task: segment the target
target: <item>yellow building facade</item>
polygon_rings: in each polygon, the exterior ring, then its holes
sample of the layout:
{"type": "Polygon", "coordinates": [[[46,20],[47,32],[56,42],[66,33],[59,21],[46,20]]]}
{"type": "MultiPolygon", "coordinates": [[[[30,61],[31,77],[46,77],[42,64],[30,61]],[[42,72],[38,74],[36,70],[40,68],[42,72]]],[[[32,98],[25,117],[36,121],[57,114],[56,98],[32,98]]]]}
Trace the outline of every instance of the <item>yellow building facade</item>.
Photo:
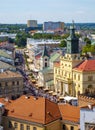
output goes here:
{"type": "Polygon", "coordinates": [[[54,81],[55,91],[61,93],[59,94],[65,96],[63,95],[67,94],[71,96],[78,96],[78,94],[86,93],[87,92],[91,92],[91,93],[95,91],[95,77],[94,79],[95,75],[95,60],[93,60],[81,57],[79,51],[79,41],[75,34],[75,31],[74,24],[72,28],[71,27],[70,35],[67,39],[67,51],[65,55],[60,57],[60,64],[58,65],[55,64],[54,69],[54,81]]]}

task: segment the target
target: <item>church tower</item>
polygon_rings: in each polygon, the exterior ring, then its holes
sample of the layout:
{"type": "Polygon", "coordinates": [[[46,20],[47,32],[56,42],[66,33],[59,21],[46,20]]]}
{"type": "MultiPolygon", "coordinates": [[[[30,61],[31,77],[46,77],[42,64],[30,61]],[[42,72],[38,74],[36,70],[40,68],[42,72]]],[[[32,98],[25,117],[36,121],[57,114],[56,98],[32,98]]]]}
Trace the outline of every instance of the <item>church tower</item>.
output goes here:
{"type": "Polygon", "coordinates": [[[79,39],[76,37],[75,32],[74,21],[71,27],[70,25],[70,34],[68,38],[67,39],[67,53],[70,54],[78,54],[79,52],[79,39]]]}
{"type": "Polygon", "coordinates": [[[76,35],[75,33],[75,29],[74,22],[73,22],[71,27],[70,28],[70,34],[68,38],[67,39],[67,50],[65,54],[65,55],[60,57],[60,64],[59,68],[55,67],[54,70],[55,74],[54,72],[54,79],[55,89],[56,91],[60,91],[60,93],[64,95],[65,93],[69,93],[67,94],[75,96],[75,86],[73,80],[74,76],[73,75],[73,68],[75,67],[83,61],[82,57],[80,57],[79,46],[79,39],[76,35]],[[60,74],[58,73],[59,71],[60,73],[60,74]]]}
{"type": "MultiPolygon", "coordinates": [[[[64,61],[64,62],[68,62],[65,64],[69,64],[72,70],[73,68],[74,67],[79,64],[82,60],[81,56],[80,58],[79,45],[79,39],[76,35],[75,32],[75,28],[74,23],[73,21],[72,26],[70,26],[70,34],[68,38],[67,39],[67,50],[65,56],[63,57],[64,61]]],[[[67,70],[67,65],[66,68],[67,70]]]]}
{"type": "Polygon", "coordinates": [[[50,57],[47,50],[46,45],[44,45],[44,50],[43,50],[40,62],[40,66],[41,70],[47,67],[49,67],[49,61],[50,57]]]}

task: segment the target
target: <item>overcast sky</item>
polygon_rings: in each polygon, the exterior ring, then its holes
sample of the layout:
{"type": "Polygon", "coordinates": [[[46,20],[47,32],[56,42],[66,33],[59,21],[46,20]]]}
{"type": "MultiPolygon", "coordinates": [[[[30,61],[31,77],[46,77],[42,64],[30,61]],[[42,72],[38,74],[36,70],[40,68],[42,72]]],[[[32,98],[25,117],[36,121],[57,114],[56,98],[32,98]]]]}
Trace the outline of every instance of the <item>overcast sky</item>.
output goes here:
{"type": "Polygon", "coordinates": [[[29,19],[36,20],[39,22],[37,23],[42,23],[46,21],[62,21],[66,23],[69,22],[69,24],[73,20],[76,22],[95,22],[95,0],[0,0],[0,23],[27,23],[28,18],[29,19]]]}

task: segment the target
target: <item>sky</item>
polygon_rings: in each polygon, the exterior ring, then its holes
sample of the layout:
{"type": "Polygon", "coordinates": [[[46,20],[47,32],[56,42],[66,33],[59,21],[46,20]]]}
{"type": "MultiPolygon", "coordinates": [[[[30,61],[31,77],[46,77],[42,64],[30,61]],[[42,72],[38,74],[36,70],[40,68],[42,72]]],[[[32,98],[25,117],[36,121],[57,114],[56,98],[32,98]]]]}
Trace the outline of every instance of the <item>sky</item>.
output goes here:
{"type": "Polygon", "coordinates": [[[61,21],[67,23],[71,23],[73,19],[76,23],[87,23],[91,22],[95,23],[95,0],[0,0],[0,23],[8,23],[12,24],[19,23],[27,23],[27,20],[37,20],[38,23],[42,23],[48,21],[52,21],[56,22],[57,21],[61,21]]]}

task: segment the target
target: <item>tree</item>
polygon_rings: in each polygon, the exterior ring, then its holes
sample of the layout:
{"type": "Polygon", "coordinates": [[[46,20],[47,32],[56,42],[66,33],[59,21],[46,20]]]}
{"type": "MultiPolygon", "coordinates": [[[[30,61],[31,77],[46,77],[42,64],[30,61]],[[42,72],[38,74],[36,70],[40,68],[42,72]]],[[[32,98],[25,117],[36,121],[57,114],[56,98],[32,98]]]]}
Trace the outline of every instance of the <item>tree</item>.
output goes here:
{"type": "Polygon", "coordinates": [[[87,38],[84,38],[85,43],[86,41],[86,45],[89,44],[91,45],[91,40],[90,39],[86,37],[87,38]]]}
{"type": "Polygon", "coordinates": [[[31,37],[31,35],[27,33],[23,32],[21,32],[17,34],[16,37],[15,42],[17,46],[18,44],[18,47],[25,47],[26,46],[26,42],[28,37],[31,37]]]}
{"type": "Polygon", "coordinates": [[[86,44],[88,45],[84,46],[82,52],[85,53],[89,52],[94,53],[95,53],[95,45],[86,44]]]}
{"type": "Polygon", "coordinates": [[[62,40],[59,46],[60,47],[66,47],[66,40],[62,40]]]}

